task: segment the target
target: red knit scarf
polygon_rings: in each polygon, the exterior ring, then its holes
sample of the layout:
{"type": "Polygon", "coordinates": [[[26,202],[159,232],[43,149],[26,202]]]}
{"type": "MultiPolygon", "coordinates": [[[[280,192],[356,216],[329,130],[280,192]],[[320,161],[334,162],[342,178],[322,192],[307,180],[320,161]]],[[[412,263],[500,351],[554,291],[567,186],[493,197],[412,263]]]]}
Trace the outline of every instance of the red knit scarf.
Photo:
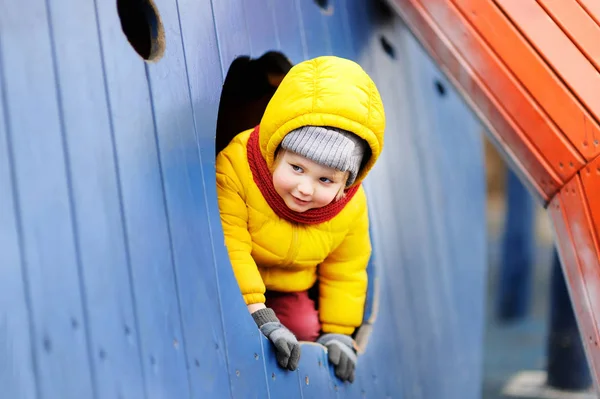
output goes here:
{"type": "Polygon", "coordinates": [[[254,182],[256,183],[266,201],[278,216],[293,222],[308,224],[317,224],[328,221],[335,217],[353,197],[358,190],[360,183],[346,191],[346,195],[342,199],[332,202],[324,207],[313,209],[303,212],[297,212],[288,208],[283,200],[276,191],[273,182],[273,178],[265,160],[262,155],[260,150],[259,133],[259,126],[257,126],[251,134],[247,146],[247,155],[254,182]]]}

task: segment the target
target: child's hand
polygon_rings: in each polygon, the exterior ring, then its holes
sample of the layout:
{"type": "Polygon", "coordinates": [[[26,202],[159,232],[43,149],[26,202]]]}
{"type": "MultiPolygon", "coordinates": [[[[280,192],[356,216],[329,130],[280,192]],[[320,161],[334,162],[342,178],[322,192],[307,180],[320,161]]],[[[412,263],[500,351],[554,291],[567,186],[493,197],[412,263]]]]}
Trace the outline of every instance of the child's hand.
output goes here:
{"type": "Polygon", "coordinates": [[[354,381],[357,358],[356,352],[354,348],[354,341],[350,336],[341,334],[333,334],[332,333],[322,335],[316,342],[327,347],[329,360],[334,366],[336,376],[343,381],[347,380],[352,383],[354,381]]]}
{"type": "Polygon", "coordinates": [[[280,366],[288,369],[292,371],[296,369],[299,361],[301,352],[300,345],[296,338],[286,327],[282,325],[272,309],[268,308],[264,308],[253,312],[252,316],[263,334],[276,346],[276,357],[280,366]]]}

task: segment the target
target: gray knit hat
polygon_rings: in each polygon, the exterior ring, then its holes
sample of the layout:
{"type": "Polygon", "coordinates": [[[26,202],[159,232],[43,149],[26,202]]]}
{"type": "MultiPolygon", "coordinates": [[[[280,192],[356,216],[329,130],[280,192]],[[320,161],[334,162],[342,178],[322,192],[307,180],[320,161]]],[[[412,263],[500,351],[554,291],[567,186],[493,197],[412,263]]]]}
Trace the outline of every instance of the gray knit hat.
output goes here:
{"type": "Polygon", "coordinates": [[[353,133],[340,129],[332,127],[312,126],[304,126],[290,132],[286,135],[281,143],[282,148],[303,156],[315,162],[325,166],[331,167],[344,172],[349,171],[349,176],[346,186],[349,186],[354,183],[362,165],[365,152],[369,149],[367,142],[353,133]]]}

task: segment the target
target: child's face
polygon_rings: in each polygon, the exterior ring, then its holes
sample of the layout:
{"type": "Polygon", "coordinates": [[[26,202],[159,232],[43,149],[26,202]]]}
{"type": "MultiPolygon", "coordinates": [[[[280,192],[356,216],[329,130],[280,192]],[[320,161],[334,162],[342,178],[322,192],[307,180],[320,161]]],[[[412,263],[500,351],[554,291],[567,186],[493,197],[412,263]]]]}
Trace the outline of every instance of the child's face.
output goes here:
{"type": "Polygon", "coordinates": [[[344,186],[347,178],[347,174],[330,167],[323,166],[311,160],[297,154],[284,150],[278,157],[276,166],[273,172],[273,181],[275,189],[290,209],[297,212],[303,212],[313,209],[323,207],[331,203],[344,186]]]}

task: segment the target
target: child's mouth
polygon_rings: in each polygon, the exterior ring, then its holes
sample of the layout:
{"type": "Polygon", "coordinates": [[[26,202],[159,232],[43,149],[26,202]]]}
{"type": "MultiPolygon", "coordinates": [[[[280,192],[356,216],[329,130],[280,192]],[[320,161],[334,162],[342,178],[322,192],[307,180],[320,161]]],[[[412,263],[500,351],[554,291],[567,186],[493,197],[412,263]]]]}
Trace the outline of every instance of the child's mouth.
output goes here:
{"type": "Polygon", "coordinates": [[[302,200],[292,195],[292,197],[297,204],[300,205],[306,205],[310,203],[310,201],[308,201],[302,200]]]}

